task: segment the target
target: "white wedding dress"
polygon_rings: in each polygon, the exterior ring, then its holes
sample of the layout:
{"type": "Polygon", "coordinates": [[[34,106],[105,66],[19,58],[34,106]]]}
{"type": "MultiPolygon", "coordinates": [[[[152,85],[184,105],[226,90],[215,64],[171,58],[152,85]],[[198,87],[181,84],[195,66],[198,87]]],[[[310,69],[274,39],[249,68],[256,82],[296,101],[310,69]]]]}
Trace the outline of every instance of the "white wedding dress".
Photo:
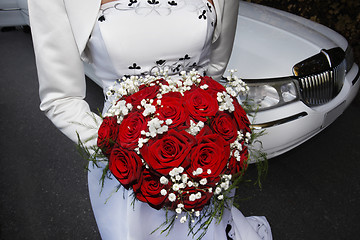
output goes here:
{"type": "MultiPolygon", "coordinates": [[[[115,80],[130,75],[142,75],[153,74],[162,70],[166,70],[175,76],[181,71],[195,68],[201,71],[205,70],[209,60],[210,47],[214,27],[216,23],[216,16],[214,7],[206,0],[120,0],[101,5],[97,23],[88,42],[87,49],[97,76],[103,81],[104,91],[113,84],[115,80]]],[[[175,225],[168,235],[159,232],[151,233],[165,221],[165,211],[152,209],[148,204],[137,201],[132,205],[133,198],[130,191],[122,189],[114,193],[115,188],[120,183],[114,178],[106,180],[103,190],[99,182],[103,169],[95,167],[90,169],[88,180],[91,201],[96,220],[102,239],[107,240],[156,240],[167,239],[174,240],[197,239],[188,234],[188,225],[176,221],[175,225]]],[[[241,240],[272,239],[270,227],[265,217],[244,217],[240,211],[233,207],[224,213],[222,221],[218,224],[212,222],[203,240],[241,240]]],[[[109,107],[109,103],[105,102],[104,112],[109,107]]]]}

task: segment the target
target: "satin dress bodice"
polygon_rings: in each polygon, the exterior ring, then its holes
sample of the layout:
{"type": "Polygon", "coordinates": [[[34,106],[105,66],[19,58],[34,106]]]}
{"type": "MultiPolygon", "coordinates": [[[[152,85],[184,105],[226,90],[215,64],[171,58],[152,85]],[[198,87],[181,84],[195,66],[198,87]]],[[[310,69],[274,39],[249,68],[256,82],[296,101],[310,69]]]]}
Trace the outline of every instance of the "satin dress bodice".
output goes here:
{"type": "Polygon", "coordinates": [[[211,42],[216,20],[215,8],[206,0],[178,0],[174,1],[164,0],[120,0],[103,4],[98,15],[98,19],[88,43],[88,48],[92,65],[98,78],[102,80],[104,88],[113,84],[114,80],[131,75],[153,75],[165,69],[171,75],[177,74],[181,71],[194,69],[205,70],[209,60],[211,42]]]}

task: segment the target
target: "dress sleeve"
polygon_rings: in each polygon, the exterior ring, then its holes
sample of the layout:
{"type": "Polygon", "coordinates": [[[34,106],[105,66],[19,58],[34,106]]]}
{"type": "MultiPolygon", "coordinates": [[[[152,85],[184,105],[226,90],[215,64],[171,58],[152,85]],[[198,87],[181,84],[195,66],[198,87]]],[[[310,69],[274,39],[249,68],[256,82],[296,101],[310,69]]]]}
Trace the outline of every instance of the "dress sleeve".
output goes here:
{"type": "MultiPolygon", "coordinates": [[[[77,143],[77,132],[83,142],[96,136],[99,123],[102,121],[100,117],[91,112],[88,104],[84,100],[86,89],[83,65],[73,35],[63,2],[63,0],[42,1],[38,0],[28,0],[29,8],[30,23],[32,34],[39,82],[40,108],[53,123],[60,130],[73,141],[77,143]]],[[[87,146],[94,144],[96,140],[87,142],[87,146]]]]}
{"type": "Polygon", "coordinates": [[[223,4],[222,13],[217,15],[221,17],[220,22],[218,18],[217,24],[221,25],[216,27],[220,29],[220,35],[212,45],[212,50],[210,58],[210,62],[208,67],[207,74],[212,77],[216,80],[220,80],[225,70],[229,60],[232,50],[235,34],[236,29],[238,12],[239,4],[239,0],[226,0],[222,1],[218,1],[223,4]]]}

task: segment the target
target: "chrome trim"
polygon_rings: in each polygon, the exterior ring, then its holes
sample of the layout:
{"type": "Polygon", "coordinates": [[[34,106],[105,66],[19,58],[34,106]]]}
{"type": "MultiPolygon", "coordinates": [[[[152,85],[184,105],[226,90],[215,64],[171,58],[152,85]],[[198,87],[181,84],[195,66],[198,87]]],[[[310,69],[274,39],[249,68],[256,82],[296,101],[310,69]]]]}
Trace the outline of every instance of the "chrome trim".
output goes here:
{"type": "Polygon", "coordinates": [[[324,104],[330,101],[337,96],[337,94],[341,91],[345,78],[345,74],[347,69],[346,56],[344,50],[339,47],[327,49],[322,49],[319,53],[308,58],[294,65],[293,72],[298,81],[300,91],[301,99],[307,106],[315,106],[324,104]]]}
{"type": "Polygon", "coordinates": [[[21,8],[0,8],[0,11],[17,11],[21,10],[21,8]]]}
{"type": "Polygon", "coordinates": [[[305,77],[313,74],[317,74],[328,70],[342,63],[346,56],[344,50],[339,47],[328,49],[322,49],[319,53],[312,56],[294,65],[292,69],[294,76],[301,77],[305,77]]]}
{"type": "Polygon", "coordinates": [[[332,62],[328,53],[323,49],[322,48],[321,53],[323,53],[326,57],[330,67],[332,67],[332,62]]]}
{"type": "Polygon", "coordinates": [[[358,69],[357,75],[355,77],[352,82],[352,85],[355,85],[358,80],[359,80],[360,76],[360,70],[358,69]]]}
{"type": "Polygon", "coordinates": [[[346,64],[344,60],[342,63],[335,67],[326,71],[320,73],[298,78],[299,87],[300,91],[301,99],[306,105],[311,106],[315,106],[324,104],[335,98],[342,88],[344,82],[345,76],[345,72],[346,64]]]}
{"type": "Polygon", "coordinates": [[[257,124],[251,124],[251,127],[256,128],[268,128],[273,127],[278,125],[283,124],[299,119],[308,115],[306,112],[301,112],[301,113],[291,116],[277,120],[269,122],[257,124]]]}

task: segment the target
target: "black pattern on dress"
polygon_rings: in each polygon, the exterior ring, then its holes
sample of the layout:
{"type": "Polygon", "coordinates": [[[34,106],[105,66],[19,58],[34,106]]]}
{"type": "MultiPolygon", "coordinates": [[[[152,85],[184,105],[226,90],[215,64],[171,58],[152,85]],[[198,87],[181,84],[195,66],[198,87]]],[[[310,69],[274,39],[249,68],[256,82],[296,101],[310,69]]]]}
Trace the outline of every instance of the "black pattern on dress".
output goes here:
{"type": "Polygon", "coordinates": [[[128,0],[131,2],[127,5],[130,7],[134,4],[137,3],[137,0],[128,0]]]}
{"type": "Polygon", "coordinates": [[[229,224],[228,223],[225,230],[226,234],[227,240],[233,240],[233,239],[230,235],[230,230],[231,232],[232,226],[229,224]]]}
{"type": "Polygon", "coordinates": [[[102,22],[105,21],[105,17],[106,16],[102,15],[98,18],[98,21],[102,22]]]}
{"type": "Polygon", "coordinates": [[[147,2],[152,5],[156,5],[159,4],[159,1],[155,0],[148,0],[147,2]]]}
{"type": "Polygon", "coordinates": [[[132,63],[134,64],[130,66],[127,68],[135,70],[135,69],[138,70],[142,68],[135,63],[132,63]]]}
{"type": "Polygon", "coordinates": [[[203,10],[200,16],[199,15],[199,19],[200,19],[204,18],[202,19],[206,20],[206,12],[207,14],[206,10],[203,10]]]}
{"type": "Polygon", "coordinates": [[[208,1],[207,5],[210,12],[212,12],[212,6],[208,1]]]}
{"type": "Polygon", "coordinates": [[[155,62],[157,63],[156,64],[159,66],[165,65],[163,64],[167,61],[165,60],[159,60],[155,62]]]}
{"type": "Polygon", "coordinates": [[[191,59],[190,58],[188,54],[187,54],[183,57],[179,58],[180,61],[187,60],[191,59]]]}
{"type": "MultiPolygon", "coordinates": [[[[118,10],[122,11],[135,10],[136,13],[140,15],[148,15],[154,13],[164,16],[171,14],[172,12],[182,8],[187,5],[192,5],[191,1],[188,2],[184,0],[118,0],[114,5],[107,7],[102,8],[102,16],[108,10],[112,8],[118,10]]],[[[199,11],[198,19],[206,20],[208,17],[206,12],[213,12],[213,6],[207,2],[206,4],[204,1],[204,5],[200,5],[194,4],[194,11],[199,11]]]]}
{"type": "Polygon", "coordinates": [[[227,240],[234,240],[236,238],[235,235],[235,231],[233,225],[233,218],[229,219],[225,229],[225,233],[226,233],[227,240]]]}
{"type": "MultiPolygon", "coordinates": [[[[189,54],[185,54],[183,57],[177,58],[179,59],[175,62],[171,64],[167,64],[167,60],[161,59],[154,61],[155,65],[154,67],[147,71],[141,71],[142,68],[136,63],[132,63],[127,69],[134,70],[133,75],[141,76],[152,75],[153,75],[158,72],[158,73],[162,71],[169,71],[174,74],[179,73],[182,71],[189,71],[193,69],[198,69],[198,64],[196,61],[192,61],[191,56],[190,58],[189,54]]],[[[128,75],[124,75],[124,77],[130,77],[130,75],[126,74],[128,75]]]]}
{"type": "Polygon", "coordinates": [[[171,6],[177,6],[177,3],[174,1],[168,1],[168,4],[171,6]]]}

